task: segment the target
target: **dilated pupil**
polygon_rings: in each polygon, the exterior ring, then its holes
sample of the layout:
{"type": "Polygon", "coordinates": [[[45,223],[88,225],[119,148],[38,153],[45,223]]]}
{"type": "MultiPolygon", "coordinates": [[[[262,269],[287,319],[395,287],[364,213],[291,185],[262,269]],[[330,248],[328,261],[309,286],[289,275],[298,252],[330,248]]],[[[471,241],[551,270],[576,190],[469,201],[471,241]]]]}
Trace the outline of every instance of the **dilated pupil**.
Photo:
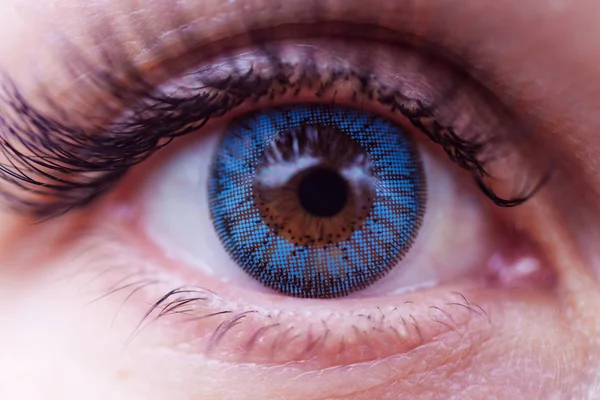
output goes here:
{"type": "Polygon", "coordinates": [[[336,215],[344,209],[348,200],[349,191],[348,184],[344,178],[337,172],[325,167],[318,167],[307,173],[300,183],[298,189],[298,194],[301,206],[309,213],[317,217],[330,217],[336,215]]]}

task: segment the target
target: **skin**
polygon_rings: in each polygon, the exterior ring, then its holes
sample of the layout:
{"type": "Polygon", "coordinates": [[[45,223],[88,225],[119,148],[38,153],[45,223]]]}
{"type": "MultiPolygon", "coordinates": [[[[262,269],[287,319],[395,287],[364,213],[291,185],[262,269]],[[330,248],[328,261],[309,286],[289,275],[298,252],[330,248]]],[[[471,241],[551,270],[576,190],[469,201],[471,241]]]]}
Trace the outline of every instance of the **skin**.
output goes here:
{"type": "MultiPolygon", "coordinates": [[[[408,299],[418,304],[431,305],[430,297],[459,290],[488,314],[478,320],[469,313],[456,315],[456,335],[434,335],[417,346],[385,352],[379,356],[333,367],[318,364],[300,366],[226,361],[178,339],[177,328],[165,322],[130,340],[132,331],[154,297],[135,296],[123,306],[125,295],[108,296],[92,303],[119,279],[111,274],[99,274],[111,259],[99,244],[109,241],[124,263],[139,264],[141,251],[134,251],[135,238],[120,231],[108,238],[96,236],[82,241],[79,236],[100,224],[96,216],[113,212],[113,205],[130,195],[125,184],[89,210],[34,225],[36,219],[5,207],[0,214],[0,363],[0,399],[257,399],[494,398],[594,399],[600,397],[600,312],[598,229],[600,184],[600,68],[600,2],[589,0],[426,1],[372,0],[367,10],[361,2],[322,1],[323,13],[331,19],[373,23],[421,38],[468,61],[464,68],[515,113],[535,119],[535,138],[543,150],[557,159],[555,172],[543,191],[522,207],[495,212],[529,238],[549,280],[527,272],[497,285],[459,284],[417,292],[409,297],[370,299],[369,305],[403,304],[408,299]]],[[[61,40],[47,32],[60,32],[82,48],[91,49],[89,25],[106,15],[123,38],[128,56],[143,69],[151,70],[162,59],[130,29],[131,16],[150,17],[175,5],[169,0],[149,2],[116,0],[78,1],[3,0],[0,6],[0,66],[32,101],[43,107],[38,91],[41,84],[69,110],[72,97],[82,87],[64,69],[56,56],[61,40]]],[[[197,2],[180,0],[177,5],[186,10],[192,27],[202,26],[206,43],[242,32],[249,25],[263,27],[289,22],[310,22],[312,6],[304,0],[228,2],[208,0],[197,2]],[[247,25],[226,22],[240,21],[237,9],[247,6],[247,25]]],[[[158,17],[150,25],[178,55],[176,29],[158,17]]],[[[300,299],[278,301],[279,309],[301,308],[300,299]]],[[[331,307],[358,309],[359,301],[337,302],[331,307]]],[[[541,150],[526,155],[534,164],[541,150]]],[[[522,251],[508,244],[508,254],[522,251]]],[[[256,295],[263,306],[270,298],[256,295]]],[[[150,261],[163,268],[160,257],[150,261]]]]}

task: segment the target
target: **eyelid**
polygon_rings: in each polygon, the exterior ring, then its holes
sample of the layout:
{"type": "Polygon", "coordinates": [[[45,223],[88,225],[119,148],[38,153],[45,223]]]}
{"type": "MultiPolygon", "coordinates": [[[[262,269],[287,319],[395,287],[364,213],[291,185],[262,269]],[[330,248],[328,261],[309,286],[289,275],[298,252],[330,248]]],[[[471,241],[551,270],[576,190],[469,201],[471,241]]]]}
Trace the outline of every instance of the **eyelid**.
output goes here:
{"type": "MultiPolygon", "coordinates": [[[[21,200],[21,206],[42,216],[64,212],[70,208],[90,202],[114,184],[132,166],[142,161],[176,137],[196,131],[210,119],[230,112],[246,101],[274,96],[278,92],[314,88],[317,98],[330,91],[349,90],[360,96],[376,97],[382,105],[401,112],[418,128],[444,147],[452,160],[475,175],[484,178],[490,173],[482,164],[496,158],[495,153],[512,153],[509,138],[519,132],[517,123],[499,107],[477,100],[480,91],[472,81],[412,50],[368,42],[346,42],[322,39],[295,43],[276,42],[249,52],[233,53],[199,66],[194,71],[154,89],[135,71],[130,71],[133,86],[123,86],[122,77],[100,74],[101,83],[116,100],[106,108],[117,112],[122,105],[142,95],[137,103],[111,124],[90,129],[61,123],[33,110],[9,120],[8,129],[18,132],[18,140],[5,134],[4,151],[15,168],[5,167],[2,175],[17,185],[23,185],[29,195],[41,197],[43,201],[21,200]],[[24,155],[19,149],[24,146],[27,150],[24,155]],[[445,99],[449,91],[452,99],[445,99]]],[[[14,114],[29,107],[16,91],[4,94],[13,105],[14,114]]],[[[5,190],[5,197],[17,202],[20,198],[5,190]]],[[[530,188],[527,184],[521,197],[526,199],[530,188]]],[[[521,136],[519,143],[528,142],[521,136]]]]}

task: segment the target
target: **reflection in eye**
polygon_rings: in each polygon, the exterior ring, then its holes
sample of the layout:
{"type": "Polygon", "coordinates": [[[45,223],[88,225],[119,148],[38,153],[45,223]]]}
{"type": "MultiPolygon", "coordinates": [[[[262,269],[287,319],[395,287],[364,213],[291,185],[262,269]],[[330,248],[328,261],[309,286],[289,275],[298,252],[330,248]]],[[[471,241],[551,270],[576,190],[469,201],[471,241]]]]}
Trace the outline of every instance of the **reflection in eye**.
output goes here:
{"type": "Polygon", "coordinates": [[[211,208],[215,225],[229,252],[250,275],[264,284],[285,294],[303,297],[339,297],[368,286],[382,276],[407,252],[418,229],[424,204],[421,168],[409,142],[395,126],[375,116],[339,107],[300,106],[287,108],[244,118],[231,127],[217,153],[210,186],[211,208]]]}

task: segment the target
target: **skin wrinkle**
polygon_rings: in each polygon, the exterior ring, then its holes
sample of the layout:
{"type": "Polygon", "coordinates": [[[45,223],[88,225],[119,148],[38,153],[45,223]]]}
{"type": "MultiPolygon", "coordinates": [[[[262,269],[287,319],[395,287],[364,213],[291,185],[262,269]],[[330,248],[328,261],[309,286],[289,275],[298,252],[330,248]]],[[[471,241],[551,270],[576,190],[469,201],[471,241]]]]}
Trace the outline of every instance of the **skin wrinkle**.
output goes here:
{"type": "MultiPolygon", "coordinates": [[[[343,369],[299,372],[289,365],[282,368],[227,364],[190,352],[190,346],[177,349],[165,344],[165,332],[158,330],[131,342],[125,353],[118,352],[133,323],[138,322],[139,310],[123,307],[110,332],[121,298],[110,296],[81,310],[83,281],[49,282],[54,275],[74,267],[86,267],[69,262],[53,264],[45,261],[46,254],[62,255],[84,230],[75,228],[75,216],[61,222],[33,226],[20,215],[0,213],[0,312],[12,321],[0,329],[0,399],[135,399],[346,398],[598,398],[599,318],[598,282],[593,276],[590,255],[597,255],[597,196],[600,186],[597,156],[600,146],[597,133],[600,122],[600,88],[597,70],[600,4],[593,1],[566,1],[558,8],[551,1],[395,1],[373,0],[366,9],[363,2],[321,1],[317,14],[311,4],[298,0],[276,2],[265,0],[243,10],[249,18],[269,16],[275,25],[274,13],[280,12],[280,21],[320,17],[370,20],[422,35],[465,56],[474,74],[507,103],[539,121],[535,126],[570,167],[554,176],[546,189],[523,207],[502,215],[518,221],[528,235],[533,236],[559,277],[555,290],[504,291],[497,289],[475,295],[464,293],[470,302],[494,305],[490,317],[494,327],[480,342],[474,331],[445,336],[446,344],[435,341],[413,352],[343,369]]],[[[168,0],[132,3],[107,0],[93,2],[65,1],[13,0],[0,3],[0,37],[12,40],[0,40],[0,65],[31,95],[41,80],[55,93],[79,87],[63,77],[52,47],[45,45],[45,27],[58,23],[75,43],[86,43],[89,19],[100,7],[109,10],[126,28],[130,20],[129,10],[139,7],[168,7],[168,0]]],[[[206,18],[197,20],[209,41],[254,24],[249,20],[227,24],[227,14],[250,2],[180,1],[192,18],[203,11],[206,18]]],[[[148,54],[132,33],[130,53],[144,59],[148,54]]],[[[160,18],[152,26],[162,32],[160,18]]],[[[148,301],[136,296],[132,303],[148,301]]],[[[140,18],[149,12],[139,10],[140,18]]]]}

